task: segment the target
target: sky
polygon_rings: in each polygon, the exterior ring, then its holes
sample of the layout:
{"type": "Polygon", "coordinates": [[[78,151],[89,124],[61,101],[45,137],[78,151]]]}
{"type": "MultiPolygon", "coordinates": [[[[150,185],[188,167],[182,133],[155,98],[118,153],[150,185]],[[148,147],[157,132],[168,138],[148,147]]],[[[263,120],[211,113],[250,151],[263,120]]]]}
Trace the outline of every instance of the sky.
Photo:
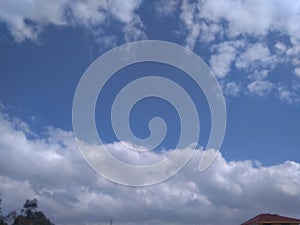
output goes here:
{"type": "MultiPolygon", "coordinates": [[[[239,224],[262,212],[269,212],[299,218],[300,192],[300,119],[300,6],[300,2],[296,0],[243,0],[211,0],[205,1],[165,0],[42,0],[0,0],[0,191],[2,195],[4,213],[20,208],[25,199],[38,198],[40,208],[56,225],[89,225],[108,224],[112,217],[114,224],[201,224],[206,225],[239,224]],[[72,120],[72,105],[77,85],[87,69],[98,57],[120,45],[141,40],[160,40],[175,43],[195,53],[211,68],[222,90],[226,102],[227,118],[226,131],[220,152],[211,166],[201,174],[197,169],[209,137],[211,122],[210,108],[203,92],[184,72],[169,65],[155,62],[137,63],[122,69],[113,76],[103,89],[95,107],[95,117],[98,133],[105,147],[114,155],[127,162],[145,165],[164,158],[162,152],[171,152],[175,150],[181,127],[178,113],[172,104],[155,97],[143,99],[133,107],[128,121],[134,134],[140,138],[147,138],[150,134],[148,124],[152,117],[163,117],[167,126],[167,134],[159,146],[145,155],[131,151],[124,153],[124,140],[118,140],[110,121],[112,103],[122,88],[138,78],[155,75],[170,79],[185,89],[196,105],[201,127],[196,153],[184,168],[175,176],[161,183],[147,187],[130,187],[116,184],[105,179],[93,171],[82,157],[74,139],[72,120]]],[[[186,147],[182,152],[189,152],[190,148],[186,147]]]]}

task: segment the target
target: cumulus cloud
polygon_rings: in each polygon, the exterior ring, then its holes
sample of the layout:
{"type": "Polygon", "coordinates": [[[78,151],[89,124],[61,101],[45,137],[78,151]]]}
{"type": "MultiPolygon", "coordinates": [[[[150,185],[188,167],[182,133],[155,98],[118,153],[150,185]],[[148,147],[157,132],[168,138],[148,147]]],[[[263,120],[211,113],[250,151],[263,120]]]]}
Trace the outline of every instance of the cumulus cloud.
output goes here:
{"type": "Polygon", "coordinates": [[[124,40],[125,42],[129,42],[141,40],[147,39],[147,36],[143,30],[145,29],[145,28],[139,17],[136,17],[127,24],[125,26],[123,29],[124,36],[124,40]]]}
{"type": "Polygon", "coordinates": [[[294,102],[293,93],[289,92],[291,91],[285,90],[279,90],[279,98],[284,101],[286,101],[291,104],[292,103],[294,102]]]}
{"type": "MultiPolygon", "coordinates": [[[[225,224],[238,224],[250,217],[263,211],[275,212],[297,217],[299,213],[296,206],[300,204],[299,196],[300,192],[300,164],[290,161],[274,166],[266,167],[256,162],[250,161],[228,161],[220,154],[210,168],[200,174],[197,169],[203,152],[198,150],[186,167],[174,177],[160,184],[144,188],[134,188],[117,185],[109,182],[94,173],[83,160],[75,146],[72,133],[54,128],[49,128],[45,137],[29,138],[25,131],[15,126],[15,119],[1,113],[0,120],[0,154],[0,191],[3,197],[3,208],[10,209],[17,209],[26,198],[37,198],[41,209],[58,225],[95,224],[106,224],[111,218],[119,224],[208,224],[212,225],[225,224]]],[[[113,143],[108,147],[116,151],[122,151],[122,143],[113,143]]],[[[152,152],[152,158],[160,159],[162,155],[152,152]]],[[[136,153],[125,156],[129,159],[136,160],[136,153]]]]}
{"type": "Polygon", "coordinates": [[[227,33],[231,36],[235,36],[242,34],[259,35],[257,36],[265,35],[271,31],[278,31],[293,37],[299,37],[299,27],[296,22],[299,18],[300,3],[296,0],[287,2],[277,0],[274,3],[266,0],[257,0],[253,1],[249,0],[243,1],[236,0],[232,1],[219,0],[213,0],[211,1],[199,1],[199,8],[201,8],[201,17],[212,21],[219,22],[222,20],[228,21],[228,26],[227,33]]]}
{"type": "Polygon", "coordinates": [[[204,21],[201,21],[200,24],[200,31],[199,40],[203,43],[209,43],[215,41],[215,39],[224,37],[224,30],[222,25],[216,23],[204,21]]]}
{"type": "Polygon", "coordinates": [[[273,88],[273,84],[269,81],[262,81],[258,80],[251,83],[247,86],[248,91],[253,94],[261,96],[267,95],[273,88]]]}
{"type": "Polygon", "coordinates": [[[213,55],[210,60],[210,64],[217,77],[222,78],[226,76],[230,70],[230,68],[231,64],[234,59],[235,56],[234,49],[229,49],[229,51],[213,55]]]}
{"type": "Polygon", "coordinates": [[[142,2],[142,0],[133,0],[127,1],[117,0],[113,0],[107,2],[109,6],[108,6],[112,14],[124,23],[128,23],[132,21],[135,16],[136,16],[135,11],[139,7],[142,2]]]}
{"type": "Polygon", "coordinates": [[[187,31],[186,45],[189,49],[193,50],[199,36],[200,29],[200,25],[197,22],[197,14],[195,13],[197,9],[195,3],[191,4],[186,0],[184,0],[182,3],[181,8],[181,12],[180,17],[184,24],[187,31]]]}
{"type": "Polygon", "coordinates": [[[250,78],[252,80],[263,80],[267,78],[270,72],[269,69],[255,69],[252,74],[251,74],[247,77],[250,78]]]}
{"type": "Polygon", "coordinates": [[[250,72],[252,74],[248,76],[252,79],[260,80],[265,78],[268,74],[271,69],[275,67],[280,60],[277,55],[272,55],[266,43],[259,43],[249,44],[243,40],[236,40],[234,41],[227,41],[216,44],[212,46],[211,50],[213,53],[210,59],[210,64],[213,70],[218,78],[224,78],[231,70],[232,64],[234,64],[235,68],[242,71],[246,74],[250,72]]]}
{"type": "MultiPolygon", "coordinates": [[[[287,2],[280,1],[270,2],[266,0],[243,1],[237,0],[230,1],[222,0],[200,1],[183,1],[181,7],[181,13],[180,18],[184,28],[185,41],[188,48],[193,49],[198,45],[204,46],[213,43],[211,50],[210,65],[219,79],[224,79],[233,71],[243,75],[248,81],[243,78],[244,86],[255,87],[251,82],[265,80],[267,75],[271,74],[277,66],[287,63],[291,66],[291,72],[297,76],[299,75],[300,62],[299,58],[300,50],[300,44],[299,37],[300,25],[295,21],[299,19],[300,5],[298,1],[294,0],[287,2]],[[228,44],[239,41],[242,42],[244,46],[236,46],[228,44]],[[276,42],[269,41],[271,36],[276,42]],[[277,36],[281,37],[276,41],[277,36]]],[[[280,84],[270,80],[274,86],[280,86],[280,84]]]]}
{"type": "MultiPolygon", "coordinates": [[[[234,38],[241,34],[243,35],[264,36],[273,31],[277,31],[281,33],[295,38],[299,38],[299,25],[296,21],[299,19],[300,3],[296,0],[286,2],[280,1],[270,2],[266,0],[261,1],[259,0],[252,1],[248,0],[244,1],[235,0],[231,1],[221,0],[214,0],[210,1],[195,1],[197,2],[188,5],[194,5],[195,9],[191,10],[190,13],[195,18],[197,18],[197,22],[208,21],[214,24],[219,24],[224,21],[228,25],[224,28],[228,38],[234,38]]],[[[188,1],[183,1],[182,13],[186,12],[188,1]]],[[[189,18],[185,17],[182,17],[183,21],[188,25],[189,18]]]]}
{"type": "Polygon", "coordinates": [[[235,64],[236,67],[240,69],[245,69],[266,68],[273,68],[276,64],[276,56],[272,55],[271,54],[266,44],[260,43],[256,43],[254,44],[249,46],[238,58],[235,64]]]}
{"type": "MultiPolygon", "coordinates": [[[[173,22],[178,22],[180,33],[185,39],[179,41],[193,51],[199,44],[210,51],[209,62],[217,77],[224,80],[234,71],[242,75],[243,87],[252,86],[250,82],[265,80],[282,62],[291,65],[291,73],[295,75],[296,80],[299,76],[300,62],[299,58],[300,50],[300,30],[299,21],[300,3],[296,0],[286,2],[277,0],[273,3],[266,0],[243,1],[237,0],[230,1],[220,0],[203,1],[199,0],[192,1],[184,0],[177,0],[167,1],[158,0],[150,10],[154,10],[158,17],[166,17],[171,16],[173,22]],[[269,41],[271,36],[275,41],[269,41]]],[[[19,42],[26,40],[39,40],[39,34],[45,30],[48,25],[61,26],[83,26],[96,37],[97,41],[107,48],[117,46],[120,37],[126,42],[147,39],[147,28],[142,20],[141,11],[142,0],[106,0],[102,1],[92,0],[75,1],[67,0],[42,1],[34,0],[29,1],[15,0],[2,0],[0,10],[0,21],[5,24],[15,40],[19,42]],[[109,26],[116,21],[120,28],[116,33],[109,26]]],[[[268,79],[276,86],[281,86],[272,80],[268,79]]]]}
{"type": "Polygon", "coordinates": [[[300,67],[296,67],[294,70],[295,75],[298,77],[300,77],[300,67]]]}
{"type": "Polygon", "coordinates": [[[299,98],[297,94],[297,90],[298,88],[293,86],[292,88],[282,87],[284,86],[280,86],[276,88],[279,96],[279,99],[290,104],[299,102],[300,99],[299,98]]]}
{"type": "Polygon", "coordinates": [[[1,1],[0,16],[0,21],[5,22],[12,35],[16,41],[22,41],[25,39],[31,39],[36,40],[38,34],[42,29],[43,26],[47,24],[53,24],[58,26],[66,24],[66,19],[64,16],[64,7],[66,3],[66,0],[48,1],[29,1],[15,0],[11,1],[7,0],[1,1]]]}
{"type": "Polygon", "coordinates": [[[237,83],[233,82],[227,82],[224,88],[224,91],[225,95],[229,96],[233,96],[234,97],[238,96],[238,95],[241,90],[241,85],[237,83]]]}
{"type": "MultiPolygon", "coordinates": [[[[135,13],[141,4],[141,0],[135,0],[123,1],[117,0],[107,1],[88,0],[80,1],[61,0],[49,1],[50,0],[42,1],[35,0],[31,1],[13,0],[14,1],[6,0],[1,2],[0,15],[0,21],[4,22],[14,38],[17,42],[21,42],[25,40],[37,40],[39,35],[48,25],[63,26],[67,26],[80,25],[92,30],[100,27],[106,24],[111,17],[123,24],[126,27],[128,24],[135,25],[137,24],[131,21],[136,21],[139,16],[135,13]]],[[[135,26],[136,31],[140,29],[135,26]]],[[[141,29],[139,32],[143,32],[141,29]]]]}
{"type": "Polygon", "coordinates": [[[278,42],[275,44],[275,48],[279,50],[281,52],[285,52],[287,48],[287,47],[284,43],[280,42],[278,42]]]}
{"type": "Polygon", "coordinates": [[[202,9],[199,8],[196,2],[192,3],[191,4],[188,0],[184,0],[181,5],[181,12],[180,17],[181,21],[184,25],[184,29],[187,33],[185,41],[186,45],[189,49],[193,50],[195,46],[198,42],[199,40],[203,42],[204,43],[212,42],[213,41],[218,37],[223,37],[223,28],[220,24],[210,21],[202,20],[201,17],[201,13],[202,9]]]}
{"type": "Polygon", "coordinates": [[[291,45],[287,50],[287,54],[286,54],[290,59],[293,65],[298,66],[300,65],[300,60],[298,56],[299,56],[300,52],[300,40],[299,40],[292,38],[291,41],[291,45]]]}
{"type": "Polygon", "coordinates": [[[157,0],[159,1],[155,1],[155,9],[157,13],[158,16],[160,17],[173,16],[180,2],[180,0],[171,0],[167,1],[161,0],[157,0]]]}
{"type": "Polygon", "coordinates": [[[106,10],[108,10],[108,5],[105,1],[99,2],[92,0],[88,0],[84,1],[78,1],[74,2],[71,6],[66,5],[65,8],[70,7],[70,13],[72,16],[73,23],[78,23],[82,24],[86,26],[94,26],[98,24],[104,23],[107,15],[106,14],[106,10]]]}
{"type": "Polygon", "coordinates": [[[212,50],[217,52],[211,56],[210,60],[210,64],[212,68],[212,69],[218,78],[223,78],[229,73],[231,65],[235,59],[238,51],[238,48],[242,46],[244,42],[238,41],[235,41],[231,42],[223,42],[219,44],[212,46],[212,50]]]}

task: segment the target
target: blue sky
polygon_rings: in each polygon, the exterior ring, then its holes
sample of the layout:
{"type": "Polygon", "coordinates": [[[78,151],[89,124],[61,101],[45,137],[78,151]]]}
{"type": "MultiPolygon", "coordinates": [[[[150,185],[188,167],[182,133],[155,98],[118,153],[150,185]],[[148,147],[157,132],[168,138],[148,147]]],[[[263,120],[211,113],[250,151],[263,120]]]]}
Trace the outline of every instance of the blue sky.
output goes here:
{"type": "MultiPolygon", "coordinates": [[[[268,211],[300,217],[299,212],[293,211],[293,205],[299,204],[300,140],[300,57],[300,5],[298,1],[224,1],[183,1],[179,0],[165,1],[118,0],[106,1],[89,0],[81,1],[60,0],[54,1],[1,0],[0,5],[0,100],[1,117],[0,124],[3,136],[0,140],[1,161],[0,166],[0,191],[8,208],[16,207],[23,198],[38,197],[44,208],[57,224],[104,224],[112,217],[116,217],[120,224],[149,224],[154,221],[160,224],[221,224],[221,219],[211,216],[217,210],[228,224],[241,222],[261,211],[268,211]],[[121,44],[148,39],[162,40],[176,43],[193,51],[213,70],[225,96],[227,111],[227,128],[220,155],[210,170],[204,174],[198,174],[189,166],[175,178],[155,187],[134,189],[117,186],[95,175],[79,156],[72,135],[72,104],[75,91],[81,77],[90,64],[105,52],[121,44]],[[35,165],[32,170],[26,172],[28,165],[21,163],[23,157],[35,165]],[[132,197],[136,207],[130,208],[128,196],[132,197]],[[61,183],[55,183],[53,176],[60,174],[61,183]],[[280,206],[276,207],[272,203],[275,195],[280,206]],[[95,199],[108,205],[107,211],[95,199]],[[248,188],[249,180],[253,181],[253,190],[248,188]],[[229,197],[244,199],[239,203],[229,197]],[[45,166],[39,176],[40,163],[45,166]],[[161,193],[165,195],[164,200],[158,199],[161,193]],[[89,175],[74,175],[82,171],[89,175]],[[269,189],[271,194],[264,196],[264,192],[269,189]],[[101,215],[97,215],[97,208],[102,209],[101,215]],[[249,203],[254,198],[258,203],[249,203]],[[71,204],[74,212],[68,211],[71,204]]],[[[96,121],[102,124],[98,129],[109,148],[118,155],[119,144],[109,123],[110,107],[114,98],[123,85],[142,76],[159,75],[173,80],[182,85],[197,103],[201,126],[199,145],[205,146],[210,130],[210,119],[209,108],[204,95],[194,83],[185,77],[184,73],[169,66],[156,63],[146,63],[129,66],[117,73],[103,91],[103,98],[96,105],[96,121]]],[[[156,115],[164,118],[168,126],[168,133],[160,148],[173,149],[179,134],[178,115],[171,105],[161,100],[153,98],[141,102],[133,109],[130,123],[137,136],[145,138],[150,133],[147,129],[149,120],[156,115]]],[[[190,164],[197,164],[195,159],[190,164]]]]}

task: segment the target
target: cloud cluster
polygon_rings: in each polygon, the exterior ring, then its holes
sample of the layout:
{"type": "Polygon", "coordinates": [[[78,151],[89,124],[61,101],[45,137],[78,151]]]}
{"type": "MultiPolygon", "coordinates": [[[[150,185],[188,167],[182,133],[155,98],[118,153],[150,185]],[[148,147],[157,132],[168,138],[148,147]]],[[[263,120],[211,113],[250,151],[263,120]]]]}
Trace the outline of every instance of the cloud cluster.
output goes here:
{"type": "MultiPolygon", "coordinates": [[[[126,187],[110,183],[92,171],[83,160],[76,148],[72,133],[54,128],[47,128],[47,136],[32,137],[26,126],[20,124],[25,122],[10,117],[6,114],[0,114],[0,191],[3,197],[3,208],[12,210],[18,208],[26,198],[38,198],[41,208],[57,225],[102,224],[107,224],[111,217],[117,224],[207,224],[212,225],[225,224],[238,224],[260,212],[270,212],[299,217],[297,207],[300,203],[300,164],[290,161],[277,165],[266,167],[257,162],[251,161],[228,161],[220,155],[208,170],[202,173],[196,170],[203,151],[198,150],[186,167],[174,177],[160,184],[143,188],[126,187]]],[[[123,147],[122,143],[113,143],[106,147],[121,155],[123,147]]],[[[127,159],[134,161],[138,159],[135,152],[125,155],[127,159]]],[[[152,152],[149,161],[162,158],[160,154],[152,152]]],[[[142,159],[147,163],[147,158],[142,159]]]]}
{"type": "Polygon", "coordinates": [[[91,0],[78,1],[64,0],[51,0],[41,1],[35,0],[31,1],[15,0],[5,0],[1,2],[0,13],[0,21],[5,22],[14,39],[18,42],[21,42],[25,40],[38,40],[38,36],[47,25],[64,26],[73,26],[77,25],[84,26],[92,32],[96,30],[101,33],[101,27],[105,26],[110,19],[112,18],[122,24],[125,30],[125,39],[131,38],[131,34],[133,35],[133,39],[146,37],[142,30],[141,31],[142,24],[138,16],[135,11],[139,8],[142,0],[128,0],[130,1],[114,0],[111,1],[107,0],[103,1],[91,0]],[[126,32],[130,28],[134,34],[126,32]]]}
{"type": "Polygon", "coordinates": [[[207,19],[217,22],[224,20],[228,23],[228,28],[226,31],[229,36],[235,37],[241,34],[247,34],[260,36],[268,34],[271,31],[278,31],[293,37],[299,37],[299,29],[296,21],[300,20],[299,14],[300,6],[299,2],[293,0],[288,2],[277,0],[272,2],[265,0],[258,0],[250,1],[252,0],[241,1],[237,0],[231,1],[224,1],[213,0],[211,1],[199,1],[199,8],[201,8],[201,17],[207,19]]]}
{"type": "MultiPolygon", "coordinates": [[[[298,82],[300,75],[300,62],[299,58],[300,50],[300,4],[298,0],[283,1],[279,0],[272,1],[264,0],[234,0],[230,1],[224,0],[213,0],[209,1],[197,0],[180,0],[164,1],[160,0],[153,3],[149,10],[155,10],[155,16],[149,25],[153,26],[157,18],[165,19],[172,18],[172,22],[178,23],[180,31],[173,31],[181,34],[184,39],[178,42],[195,51],[199,45],[205,46],[210,51],[209,62],[212,69],[218,78],[222,79],[224,83],[239,83],[239,88],[234,89],[234,93],[229,96],[237,96],[241,93],[247,94],[251,93],[257,96],[272,93],[280,99],[289,103],[299,102],[300,89],[291,89],[283,82],[273,81],[270,75],[278,66],[286,64],[290,65],[290,71],[286,71],[294,82],[298,82]],[[258,84],[272,82],[273,88],[261,93],[260,88],[251,88],[258,84]],[[231,73],[238,73],[243,75],[239,82],[231,73]]],[[[128,42],[147,39],[147,28],[144,23],[140,5],[147,3],[140,0],[106,0],[102,1],[92,0],[56,0],[52,1],[48,0],[42,1],[2,0],[0,10],[0,21],[5,23],[13,37],[18,43],[27,40],[39,40],[39,34],[50,25],[59,26],[84,26],[90,33],[94,34],[97,40],[106,47],[113,47],[118,43],[120,35],[124,42],[128,42]],[[110,25],[115,22],[119,24],[117,32],[110,30],[110,25]]],[[[224,87],[228,90],[232,85],[225,84],[224,87]]],[[[224,93],[231,93],[224,89],[224,93]]]]}
{"type": "MultiPolygon", "coordinates": [[[[256,0],[252,1],[248,0],[244,1],[237,0],[229,1],[223,0],[201,1],[193,1],[183,0],[181,7],[181,15],[180,17],[185,28],[186,36],[186,46],[193,50],[197,44],[208,45],[212,45],[211,50],[210,65],[219,79],[227,79],[232,83],[231,72],[245,74],[243,79],[244,83],[240,91],[261,95],[268,94],[269,91],[261,91],[261,88],[251,88],[255,85],[272,83],[274,93],[282,100],[288,100],[287,102],[291,103],[299,101],[299,94],[298,90],[291,90],[280,83],[275,84],[268,75],[271,72],[278,66],[283,63],[289,63],[292,69],[289,73],[294,74],[293,80],[297,81],[300,71],[299,53],[300,45],[299,33],[300,29],[299,23],[295,22],[299,19],[300,6],[299,1],[293,0],[288,2],[277,0],[279,1],[256,0]],[[283,41],[272,42],[272,38],[276,40],[280,36],[283,41]],[[284,90],[289,89],[289,95],[284,90]]],[[[270,90],[270,85],[266,86],[266,90],[270,90]]]]}
{"type": "MultiPolygon", "coordinates": [[[[232,39],[247,35],[258,37],[264,37],[271,32],[279,32],[295,39],[299,39],[300,31],[299,26],[297,22],[300,18],[299,14],[300,8],[299,1],[293,0],[288,2],[277,0],[272,2],[265,0],[248,0],[244,1],[236,0],[231,1],[221,0],[204,1],[200,0],[191,2],[187,0],[183,0],[182,7],[182,14],[191,14],[187,17],[183,15],[181,18],[188,29],[191,28],[191,21],[194,27],[195,26],[205,23],[213,27],[221,25],[219,29],[205,30],[207,29],[201,29],[199,36],[211,36],[215,36],[219,32],[222,38],[225,35],[228,39],[232,39]]],[[[208,42],[212,41],[212,39],[200,39],[203,41],[208,42]]],[[[188,40],[189,38],[190,32],[187,38],[188,40]]],[[[197,39],[200,37],[194,37],[197,39]]]]}

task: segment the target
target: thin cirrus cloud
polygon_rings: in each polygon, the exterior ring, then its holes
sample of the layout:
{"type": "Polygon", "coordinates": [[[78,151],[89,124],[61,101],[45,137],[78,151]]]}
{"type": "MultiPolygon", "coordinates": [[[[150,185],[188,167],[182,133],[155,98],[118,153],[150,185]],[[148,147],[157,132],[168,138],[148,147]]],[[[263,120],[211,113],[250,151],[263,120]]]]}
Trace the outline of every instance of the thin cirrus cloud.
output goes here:
{"type": "MultiPolygon", "coordinates": [[[[53,128],[47,128],[47,135],[32,137],[29,126],[23,121],[1,113],[0,118],[0,149],[1,153],[0,164],[0,191],[3,196],[3,206],[7,211],[18,208],[25,198],[39,198],[41,208],[57,225],[96,224],[106,224],[111,218],[119,224],[151,224],[209,224],[214,225],[226,223],[231,224],[238,224],[250,217],[262,211],[276,212],[292,216],[298,215],[297,207],[300,203],[299,199],[300,189],[300,164],[292,161],[287,161],[277,165],[266,167],[255,161],[228,161],[220,154],[210,168],[201,174],[197,170],[202,151],[198,150],[186,167],[174,177],[161,184],[143,188],[132,188],[115,185],[94,173],[83,160],[76,146],[71,132],[53,128]],[[218,217],[214,216],[218,211],[218,217]]],[[[155,160],[162,160],[162,155],[151,151],[147,156],[142,159],[145,163],[151,163],[155,160]]],[[[124,145],[117,142],[106,146],[110,150],[120,156],[124,145]]],[[[137,155],[133,152],[125,155],[128,161],[137,161],[137,155]]]]}

